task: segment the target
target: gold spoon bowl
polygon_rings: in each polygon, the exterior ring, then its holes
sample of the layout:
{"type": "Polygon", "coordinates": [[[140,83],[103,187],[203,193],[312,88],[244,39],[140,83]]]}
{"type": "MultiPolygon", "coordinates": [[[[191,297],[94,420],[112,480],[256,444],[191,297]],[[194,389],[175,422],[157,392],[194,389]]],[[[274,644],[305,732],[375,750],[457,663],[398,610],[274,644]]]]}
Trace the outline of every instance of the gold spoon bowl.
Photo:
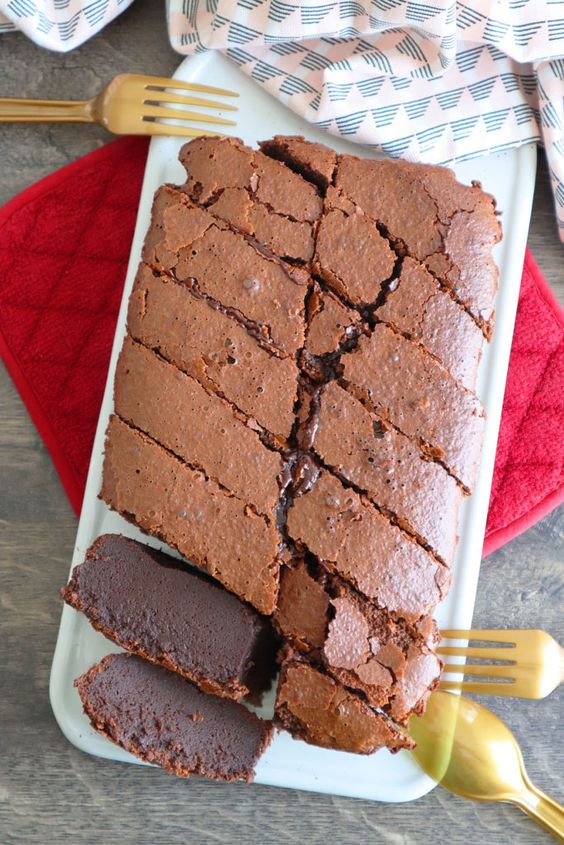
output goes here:
{"type": "Polygon", "coordinates": [[[516,805],[564,843],[564,808],[531,783],[526,773],[521,752],[515,738],[506,725],[490,710],[465,697],[437,690],[430,697],[425,715],[410,719],[409,732],[418,744],[412,753],[424,772],[449,791],[459,796],[479,801],[508,802],[516,805]]]}

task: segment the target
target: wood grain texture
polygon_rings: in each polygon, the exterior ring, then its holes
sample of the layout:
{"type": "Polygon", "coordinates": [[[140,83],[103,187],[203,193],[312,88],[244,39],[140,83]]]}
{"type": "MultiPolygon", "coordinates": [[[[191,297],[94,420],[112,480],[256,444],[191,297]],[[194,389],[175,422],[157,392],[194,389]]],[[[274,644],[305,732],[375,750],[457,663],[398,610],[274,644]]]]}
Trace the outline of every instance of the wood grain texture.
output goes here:
{"type": "MultiPolygon", "coordinates": [[[[67,578],[77,523],[47,453],[4,369],[0,371],[0,842],[10,845],[114,843],[125,845],[207,845],[245,841],[255,845],[287,843],[409,845],[431,841],[456,845],[472,841],[509,845],[554,841],[514,808],[500,805],[477,805],[454,797],[439,788],[416,803],[387,805],[287,790],[181,781],[154,770],[90,758],[70,746],[57,727],[48,701],[48,679],[61,608],[57,590],[67,578]]],[[[114,23],[82,48],[67,55],[45,52],[17,34],[0,37],[1,93],[6,96],[84,97],[92,94],[115,74],[124,71],[170,74],[180,61],[168,46],[162,2],[139,0],[114,23]]],[[[562,513],[554,513],[484,562],[473,623],[478,626],[544,627],[562,640],[562,547],[564,520],[562,513]]],[[[97,127],[0,126],[0,204],[38,179],[108,140],[107,134],[97,127]]],[[[520,741],[532,780],[562,801],[562,692],[540,702],[482,699],[507,721],[520,741]]],[[[529,244],[549,281],[564,299],[564,249],[556,237],[546,167],[540,164],[529,244]]]]}

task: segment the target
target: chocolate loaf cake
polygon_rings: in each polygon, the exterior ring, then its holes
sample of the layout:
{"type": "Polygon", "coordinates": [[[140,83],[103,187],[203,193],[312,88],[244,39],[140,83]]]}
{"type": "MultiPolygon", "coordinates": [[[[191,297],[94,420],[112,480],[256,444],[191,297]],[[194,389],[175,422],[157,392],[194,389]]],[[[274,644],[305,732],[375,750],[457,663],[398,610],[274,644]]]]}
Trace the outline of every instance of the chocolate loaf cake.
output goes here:
{"type": "Polygon", "coordinates": [[[121,535],[102,535],[87,551],[85,561],[73,569],[70,581],[61,591],[63,599],[75,609],[84,613],[95,628],[122,647],[183,676],[205,692],[238,700],[250,694],[256,699],[269,685],[273,677],[276,642],[270,622],[210,579],[169,556],[121,535]]]}
{"type": "Polygon", "coordinates": [[[127,335],[115,378],[115,412],[107,430],[102,499],[146,532],[162,539],[262,613],[272,614],[286,642],[277,705],[278,719],[297,736],[319,744],[367,753],[383,744],[395,749],[409,742],[392,726],[421,711],[440,674],[432,612],[448,591],[461,500],[472,491],[478,470],[485,412],[474,391],[482,346],[492,333],[497,274],[491,253],[501,234],[493,200],[476,184],[461,186],[447,169],[407,163],[359,159],[298,138],[274,137],[253,150],[234,138],[198,138],[182,147],[180,158],[188,173],[183,186],[164,185],[155,196],[151,224],[129,306],[127,335]]]}
{"type": "Polygon", "coordinates": [[[131,654],[111,654],[75,681],[86,714],[95,730],[144,761],[158,765],[167,771],[182,777],[197,775],[224,781],[253,781],[256,763],[272,738],[272,723],[260,719],[243,706],[227,699],[206,695],[180,676],[131,654]]]}

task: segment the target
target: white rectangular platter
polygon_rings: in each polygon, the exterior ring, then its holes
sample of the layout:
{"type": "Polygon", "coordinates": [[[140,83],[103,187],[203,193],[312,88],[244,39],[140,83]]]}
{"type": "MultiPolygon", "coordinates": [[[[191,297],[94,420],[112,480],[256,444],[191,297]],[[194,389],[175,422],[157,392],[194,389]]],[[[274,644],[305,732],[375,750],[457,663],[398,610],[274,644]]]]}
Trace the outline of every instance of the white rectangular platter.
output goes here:
{"type": "MultiPolygon", "coordinates": [[[[468,629],[471,625],[502,404],[535,179],[536,147],[529,146],[454,166],[458,180],[467,183],[476,178],[497,198],[505,235],[494,256],[500,269],[500,288],[496,305],[497,317],[493,343],[484,353],[477,390],[488,412],[480,474],[474,495],[462,505],[459,530],[461,538],[454,567],[452,588],[447,599],[435,613],[441,627],[468,629]]],[[[432,789],[435,783],[421,772],[407,751],[394,756],[384,750],[366,757],[315,748],[279,733],[257,767],[256,783],[390,802],[411,801],[432,789]]],[[[185,174],[176,157],[183,140],[165,137],[152,139],[145,174],[136,227],[105,392],[96,435],[72,565],[82,562],[87,547],[102,533],[119,532],[162,548],[163,544],[144,536],[97,498],[101,484],[105,428],[113,406],[113,383],[115,366],[125,332],[127,305],[149,222],[153,193],[163,182],[184,182],[185,174]]],[[[107,653],[119,650],[91,628],[84,616],[64,606],[51,675],[50,698],[57,721],[69,741],[83,751],[109,759],[138,763],[137,759],[94,732],[84,714],[72,681],[107,653]]],[[[250,145],[275,134],[298,134],[333,146],[337,151],[370,157],[371,151],[330,136],[304,122],[261,89],[222,55],[209,53],[184,60],[176,74],[177,79],[200,82],[240,92],[235,133],[250,145]]],[[[272,715],[273,694],[259,712],[272,715]]]]}

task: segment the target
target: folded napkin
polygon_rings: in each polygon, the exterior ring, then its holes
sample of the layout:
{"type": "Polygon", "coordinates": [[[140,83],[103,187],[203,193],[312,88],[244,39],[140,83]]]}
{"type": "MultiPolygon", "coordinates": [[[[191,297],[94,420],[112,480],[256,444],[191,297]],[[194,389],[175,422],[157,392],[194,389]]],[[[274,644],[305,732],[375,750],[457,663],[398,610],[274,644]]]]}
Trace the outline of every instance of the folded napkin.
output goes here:
{"type": "Polygon", "coordinates": [[[75,48],[93,36],[130,5],[134,0],[0,0],[0,33],[16,30],[20,30],[42,47],[65,52],[75,48]]]}
{"type": "MultiPolygon", "coordinates": [[[[99,149],[37,183],[0,209],[0,353],[51,455],[76,513],[80,511],[91,449],[104,387],[136,215],[147,150],[146,140],[125,138],[99,149]]],[[[564,496],[564,316],[529,252],[526,256],[499,441],[484,553],[493,551],[555,507],[564,496]]]]}

